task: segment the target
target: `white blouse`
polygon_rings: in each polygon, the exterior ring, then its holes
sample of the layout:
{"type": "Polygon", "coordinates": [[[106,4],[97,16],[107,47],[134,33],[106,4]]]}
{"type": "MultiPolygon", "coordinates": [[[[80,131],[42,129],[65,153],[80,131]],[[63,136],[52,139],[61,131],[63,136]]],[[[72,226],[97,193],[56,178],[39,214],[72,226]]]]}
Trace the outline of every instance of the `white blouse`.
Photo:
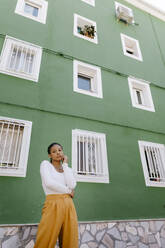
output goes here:
{"type": "Polygon", "coordinates": [[[76,186],[76,181],[73,175],[72,169],[68,167],[68,164],[64,163],[62,164],[64,172],[62,173],[58,172],[50,162],[46,160],[44,160],[43,162],[42,160],[40,167],[40,171],[43,189],[46,195],[53,194],[69,194],[76,186]]]}

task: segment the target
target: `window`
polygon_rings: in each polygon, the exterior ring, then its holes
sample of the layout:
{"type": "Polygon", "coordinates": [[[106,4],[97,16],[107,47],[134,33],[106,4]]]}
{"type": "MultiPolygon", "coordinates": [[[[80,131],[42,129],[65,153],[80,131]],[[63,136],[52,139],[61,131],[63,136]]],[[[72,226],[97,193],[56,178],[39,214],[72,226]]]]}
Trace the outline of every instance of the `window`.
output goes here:
{"type": "Polygon", "coordinates": [[[82,130],[74,129],[76,130],[72,130],[72,162],[73,170],[78,181],[87,182],[109,183],[108,163],[107,158],[106,143],[106,139],[105,134],[92,132],[82,130]]]}
{"type": "Polygon", "coordinates": [[[132,9],[131,9],[126,6],[121,4],[122,3],[115,2],[116,15],[117,19],[127,24],[133,24],[134,22],[134,18],[132,9]]]}
{"type": "Polygon", "coordinates": [[[48,2],[44,0],[18,0],[17,3],[15,11],[15,13],[26,17],[42,23],[44,24],[46,23],[46,19],[47,13],[48,2]]]}
{"type": "Polygon", "coordinates": [[[95,6],[95,0],[82,0],[82,1],[87,3],[93,6],[95,6]]]}
{"type": "Polygon", "coordinates": [[[0,68],[0,72],[3,73],[14,76],[34,81],[38,81],[40,66],[41,61],[42,51],[41,47],[32,44],[24,41],[18,40],[14,38],[7,36],[6,37],[2,50],[1,55],[0,68]]]}
{"type": "Polygon", "coordinates": [[[142,58],[142,56],[138,40],[135,39],[130,37],[123,34],[121,34],[121,38],[123,50],[124,55],[125,55],[138,60],[140,61],[144,60],[142,58]]]}
{"type": "Polygon", "coordinates": [[[18,120],[4,117],[0,117],[0,176],[11,176],[24,177],[26,176],[26,172],[28,156],[30,141],[32,122],[22,120],[18,120]]]}
{"type": "Polygon", "coordinates": [[[141,109],[150,111],[155,112],[155,110],[154,106],[150,89],[149,83],[140,82],[142,81],[129,77],[131,78],[128,78],[129,89],[130,91],[131,99],[133,107],[139,108],[141,109]]]}
{"type": "Polygon", "coordinates": [[[38,8],[27,3],[25,3],[24,12],[32,16],[37,17],[38,17],[39,12],[39,8],[38,8]]]}
{"type": "Polygon", "coordinates": [[[141,160],[143,168],[145,179],[145,181],[147,186],[152,186],[165,187],[165,148],[163,144],[160,144],[143,141],[139,141],[139,145],[141,160]]]}
{"type": "Polygon", "coordinates": [[[74,60],[74,71],[73,76],[74,76],[73,80],[74,84],[74,91],[80,93],[93,96],[95,97],[102,98],[103,96],[102,92],[102,88],[101,71],[99,67],[94,66],[78,61],[74,60]]]}
{"type": "Polygon", "coordinates": [[[80,38],[90,41],[94,43],[98,43],[97,38],[96,22],[90,20],[84,17],[80,16],[76,14],[74,14],[74,29],[73,31],[74,35],[80,38]]]}
{"type": "Polygon", "coordinates": [[[84,90],[91,91],[92,90],[91,87],[91,78],[80,74],[78,74],[78,88],[84,90]]]}

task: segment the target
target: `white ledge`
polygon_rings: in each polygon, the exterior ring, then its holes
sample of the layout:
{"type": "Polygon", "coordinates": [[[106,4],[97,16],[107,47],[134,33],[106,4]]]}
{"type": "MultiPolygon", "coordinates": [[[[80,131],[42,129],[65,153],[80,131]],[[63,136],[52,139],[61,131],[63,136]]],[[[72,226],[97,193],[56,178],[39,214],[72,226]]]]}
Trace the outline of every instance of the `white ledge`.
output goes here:
{"type": "Polygon", "coordinates": [[[165,21],[165,11],[162,10],[156,7],[151,4],[148,3],[144,0],[124,0],[127,2],[146,12],[164,21],[165,21]]]}

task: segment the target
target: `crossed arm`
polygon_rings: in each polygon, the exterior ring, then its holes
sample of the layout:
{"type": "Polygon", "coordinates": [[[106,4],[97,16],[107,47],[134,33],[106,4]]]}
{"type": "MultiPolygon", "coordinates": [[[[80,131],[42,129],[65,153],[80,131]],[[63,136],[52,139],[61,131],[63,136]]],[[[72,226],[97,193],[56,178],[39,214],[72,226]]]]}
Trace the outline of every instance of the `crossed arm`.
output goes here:
{"type": "Polygon", "coordinates": [[[50,166],[49,162],[45,160],[45,161],[42,162],[40,168],[40,172],[42,180],[46,187],[47,188],[53,191],[64,194],[68,193],[69,194],[73,197],[74,195],[74,189],[76,186],[76,181],[73,175],[72,169],[68,167],[68,164],[66,163],[63,164],[64,176],[66,183],[66,185],[62,185],[64,184],[58,182],[53,178],[51,173],[50,166]]]}

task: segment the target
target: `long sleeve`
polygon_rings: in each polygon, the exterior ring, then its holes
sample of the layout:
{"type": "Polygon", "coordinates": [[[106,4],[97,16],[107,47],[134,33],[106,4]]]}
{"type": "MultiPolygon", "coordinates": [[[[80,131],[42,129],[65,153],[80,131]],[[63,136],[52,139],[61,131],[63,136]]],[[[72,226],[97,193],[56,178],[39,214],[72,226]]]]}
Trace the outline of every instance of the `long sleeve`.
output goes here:
{"type": "Polygon", "coordinates": [[[66,186],[54,180],[51,174],[49,162],[48,161],[44,161],[41,163],[40,170],[40,171],[42,182],[45,186],[47,188],[56,192],[62,193],[66,194],[64,193],[71,193],[71,191],[68,186],[66,186]]]}
{"type": "Polygon", "coordinates": [[[70,189],[74,189],[76,186],[76,181],[73,175],[73,173],[71,168],[69,168],[67,163],[63,163],[63,167],[65,180],[67,185],[70,189]]]}

